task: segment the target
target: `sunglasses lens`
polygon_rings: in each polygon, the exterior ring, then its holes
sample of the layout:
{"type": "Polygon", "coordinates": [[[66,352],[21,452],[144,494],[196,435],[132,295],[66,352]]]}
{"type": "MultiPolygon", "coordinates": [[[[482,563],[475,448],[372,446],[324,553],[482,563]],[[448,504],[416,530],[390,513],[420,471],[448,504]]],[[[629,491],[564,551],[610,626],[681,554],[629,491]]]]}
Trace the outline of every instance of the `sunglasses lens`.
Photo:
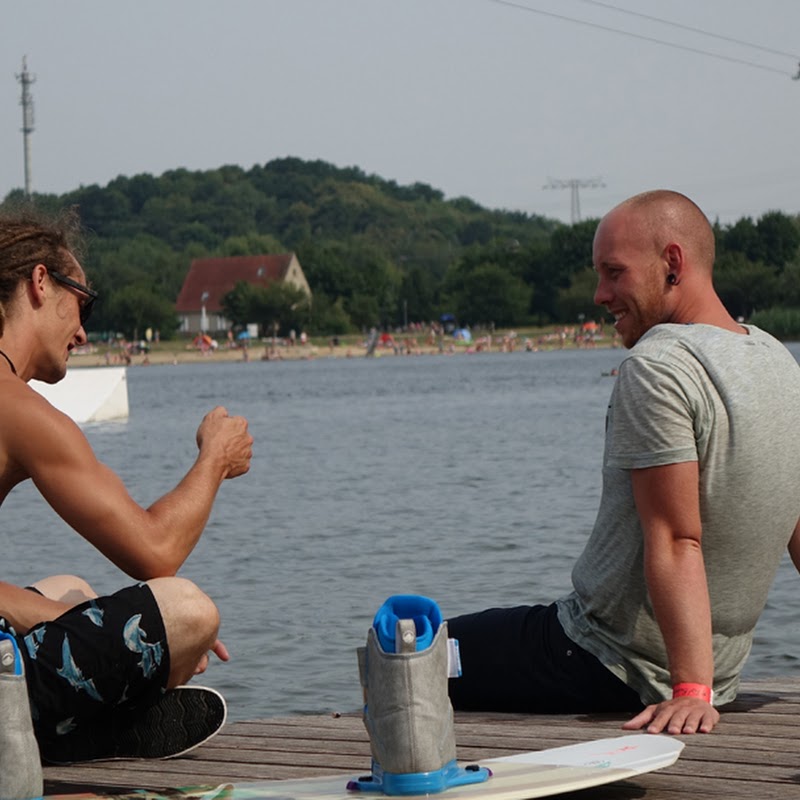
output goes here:
{"type": "Polygon", "coordinates": [[[95,298],[89,298],[82,306],[80,310],[80,320],[82,325],[85,325],[88,321],[91,315],[93,308],[95,298]]]}
{"type": "Polygon", "coordinates": [[[83,327],[89,319],[97,296],[96,292],[66,276],[56,271],[51,270],[50,275],[53,279],[65,286],[69,287],[76,290],[86,297],[85,301],[80,304],[79,317],[83,327]]]}

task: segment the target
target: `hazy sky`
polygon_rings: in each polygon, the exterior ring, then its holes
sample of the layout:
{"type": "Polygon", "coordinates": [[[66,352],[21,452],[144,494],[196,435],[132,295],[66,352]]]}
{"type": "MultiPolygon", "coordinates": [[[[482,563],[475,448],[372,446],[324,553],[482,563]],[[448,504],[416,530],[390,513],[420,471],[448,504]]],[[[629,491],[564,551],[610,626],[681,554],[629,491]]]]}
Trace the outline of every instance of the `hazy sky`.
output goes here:
{"type": "Polygon", "coordinates": [[[0,197],[24,184],[19,74],[24,56],[34,76],[35,130],[31,138],[33,191],[58,193],[143,172],[158,175],[177,166],[199,171],[234,163],[246,168],[285,156],[324,160],[406,184],[421,181],[442,190],[448,198],[467,196],[487,207],[519,210],[571,221],[570,189],[543,190],[550,177],[563,181],[601,178],[605,186],[580,189],[581,217],[597,217],[629,195],[651,188],[671,188],[690,194],[712,219],[728,222],[772,209],[800,214],[800,80],[794,80],[800,59],[800,0],[423,0],[0,0],[0,197]],[[706,36],[688,27],[764,48],[706,36]]]}

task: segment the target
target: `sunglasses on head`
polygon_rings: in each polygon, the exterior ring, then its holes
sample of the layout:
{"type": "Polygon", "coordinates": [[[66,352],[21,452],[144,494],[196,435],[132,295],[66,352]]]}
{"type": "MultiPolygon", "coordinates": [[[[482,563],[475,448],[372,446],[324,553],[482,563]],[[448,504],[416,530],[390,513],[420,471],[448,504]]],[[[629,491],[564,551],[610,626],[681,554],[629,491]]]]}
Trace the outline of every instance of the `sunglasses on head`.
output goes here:
{"type": "Polygon", "coordinates": [[[76,290],[85,295],[87,299],[81,304],[79,312],[81,324],[84,327],[91,315],[94,304],[98,297],[98,293],[92,289],[59,272],[48,269],[48,274],[55,280],[63,285],[76,290]]]}

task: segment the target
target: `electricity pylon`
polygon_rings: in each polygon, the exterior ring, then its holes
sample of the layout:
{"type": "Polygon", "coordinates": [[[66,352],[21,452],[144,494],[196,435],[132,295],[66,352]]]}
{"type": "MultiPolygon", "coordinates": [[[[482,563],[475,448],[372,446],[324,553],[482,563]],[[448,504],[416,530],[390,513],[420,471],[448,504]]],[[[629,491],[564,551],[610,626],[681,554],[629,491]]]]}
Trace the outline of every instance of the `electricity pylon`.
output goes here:
{"type": "Polygon", "coordinates": [[[24,162],[25,196],[31,197],[31,171],[30,136],[34,130],[34,106],[30,87],[37,79],[28,72],[26,57],[23,57],[22,66],[22,73],[15,75],[22,87],[20,103],[23,109],[23,126],[24,162]]]}
{"type": "Polygon", "coordinates": [[[560,189],[569,188],[571,191],[571,219],[572,225],[580,221],[580,211],[579,188],[589,188],[606,187],[602,178],[579,179],[567,179],[567,180],[548,178],[548,183],[543,186],[543,189],[560,189]]]}

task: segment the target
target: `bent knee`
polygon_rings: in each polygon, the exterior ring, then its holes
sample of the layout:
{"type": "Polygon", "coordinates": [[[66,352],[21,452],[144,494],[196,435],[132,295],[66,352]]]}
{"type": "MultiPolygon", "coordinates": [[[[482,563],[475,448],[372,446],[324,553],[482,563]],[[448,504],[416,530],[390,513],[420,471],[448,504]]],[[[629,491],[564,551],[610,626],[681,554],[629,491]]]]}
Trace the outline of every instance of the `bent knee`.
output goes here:
{"type": "Polygon", "coordinates": [[[72,606],[78,605],[88,600],[95,599],[98,595],[87,581],[78,576],[66,574],[49,576],[30,585],[45,597],[72,606]]]}
{"type": "Polygon", "coordinates": [[[212,641],[216,638],[220,623],[220,616],[217,606],[206,593],[190,580],[178,577],[155,578],[147,582],[157,602],[169,638],[173,638],[178,631],[183,638],[189,632],[199,639],[212,641]]]}

